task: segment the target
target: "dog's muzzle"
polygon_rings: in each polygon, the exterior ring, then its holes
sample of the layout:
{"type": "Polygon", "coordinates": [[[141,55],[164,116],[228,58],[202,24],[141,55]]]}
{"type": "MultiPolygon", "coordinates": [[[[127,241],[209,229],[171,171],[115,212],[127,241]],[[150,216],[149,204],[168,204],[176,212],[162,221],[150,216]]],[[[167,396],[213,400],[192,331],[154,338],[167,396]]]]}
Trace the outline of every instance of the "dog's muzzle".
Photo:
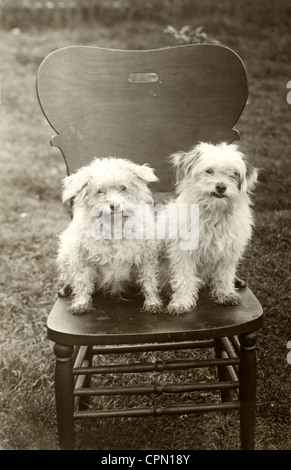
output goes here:
{"type": "Polygon", "coordinates": [[[122,205],[117,203],[113,204],[113,203],[109,205],[109,207],[111,214],[119,214],[123,217],[121,218],[128,218],[131,214],[130,210],[128,208],[122,207],[122,205]]]}
{"type": "Polygon", "coordinates": [[[109,205],[110,211],[112,213],[122,213],[123,211],[121,204],[115,203],[113,205],[113,203],[109,205]]]}
{"type": "Polygon", "coordinates": [[[111,213],[118,212],[120,212],[120,206],[116,204],[111,204],[109,205],[111,213]]]}
{"type": "Polygon", "coordinates": [[[215,191],[214,191],[210,194],[215,197],[220,198],[226,197],[226,194],[225,194],[227,187],[224,183],[220,182],[215,185],[215,191]]]}

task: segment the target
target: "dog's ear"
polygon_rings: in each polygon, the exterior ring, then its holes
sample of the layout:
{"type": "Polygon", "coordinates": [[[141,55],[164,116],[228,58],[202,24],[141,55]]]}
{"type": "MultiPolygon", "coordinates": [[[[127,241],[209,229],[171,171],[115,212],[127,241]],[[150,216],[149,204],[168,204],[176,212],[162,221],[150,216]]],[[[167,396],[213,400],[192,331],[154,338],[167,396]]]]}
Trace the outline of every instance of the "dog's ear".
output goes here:
{"type": "Polygon", "coordinates": [[[246,192],[252,192],[258,180],[258,169],[255,168],[246,161],[245,160],[246,170],[246,192]]]}
{"type": "Polygon", "coordinates": [[[64,178],[63,181],[63,191],[62,198],[63,202],[65,202],[76,196],[88,185],[90,178],[90,173],[88,168],[84,167],[79,170],[75,173],[71,175],[64,178]]]}
{"type": "Polygon", "coordinates": [[[132,168],[134,172],[139,178],[147,183],[155,182],[159,181],[159,179],[154,173],[154,169],[145,164],[146,165],[139,165],[133,164],[132,168]]]}
{"type": "Polygon", "coordinates": [[[192,149],[188,152],[184,152],[182,151],[175,153],[170,156],[170,160],[175,169],[176,173],[176,182],[180,182],[187,176],[190,171],[195,165],[201,155],[200,145],[197,145],[192,149]]]}

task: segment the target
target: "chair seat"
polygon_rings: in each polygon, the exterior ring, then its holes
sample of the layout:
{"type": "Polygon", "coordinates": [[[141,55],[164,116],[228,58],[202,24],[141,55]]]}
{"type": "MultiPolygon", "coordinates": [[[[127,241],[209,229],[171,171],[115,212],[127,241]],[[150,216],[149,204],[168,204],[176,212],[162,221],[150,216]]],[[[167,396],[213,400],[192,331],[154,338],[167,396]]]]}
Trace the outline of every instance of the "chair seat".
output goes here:
{"type": "Polygon", "coordinates": [[[262,325],[263,317],[262,307],[250,289],[247,287],[239,291],[242,298],[242,304],[238,306],[223,306],[215,305],[206,290],[201,292],[197,307],[190,312],[177,316],[172,316],[165,312],[160,314],[153,314],[141,311],[143,303],[143,299],[141,295],[133,293],[124,300],[98,295],[94,296],[94,309],[77,316],[69,312],[69,298],[58,298],[49,316],[47,324],[48,330],[48,338],[56,343],[67,345],[104,345],[180,341],[208,339],[217,337],[241,335],[256,330],[262,325]]]}

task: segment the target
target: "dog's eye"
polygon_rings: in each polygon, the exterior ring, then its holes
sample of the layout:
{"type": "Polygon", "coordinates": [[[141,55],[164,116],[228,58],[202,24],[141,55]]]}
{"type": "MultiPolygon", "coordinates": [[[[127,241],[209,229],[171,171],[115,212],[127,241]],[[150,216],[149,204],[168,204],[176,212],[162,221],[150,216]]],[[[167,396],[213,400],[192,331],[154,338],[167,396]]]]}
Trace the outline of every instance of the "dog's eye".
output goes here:
{"type": "Polygon", "coordinates": [[[206,172],[208,174],[213,175],[214,173],[215,172],[211,169],[207,169],[206,172]]]}
{"type": "Polygon", "coordinates": [[[126,191],[127,187],[123,185],[120,186],[121,191],[126,191]]]}
{"type": "Polygon", "coordinates": [[[98,189],[97,193],[100,194],[104,193],[103,192],[103,190],[102,189],[98,189]]]}
{"type": "Polygon", "coordinates": [[[239,179],[240,177],[239,173],[237,172],[235,172],[230,176],[235,179],[239,179]]]}

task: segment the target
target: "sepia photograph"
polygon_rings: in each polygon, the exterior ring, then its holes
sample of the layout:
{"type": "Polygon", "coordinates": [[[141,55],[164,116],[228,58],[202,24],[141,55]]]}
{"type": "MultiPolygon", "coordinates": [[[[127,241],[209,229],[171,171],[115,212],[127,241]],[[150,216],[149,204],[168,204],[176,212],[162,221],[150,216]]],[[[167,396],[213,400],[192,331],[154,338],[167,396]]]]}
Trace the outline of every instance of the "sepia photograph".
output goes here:
{"type": "Polygon", "coordinates": [[[194,465],[196,451],[290,451],[291,345],[290,299],[291,284],[291,3],[285,0],[0,0],[0,90],[1,186],[0,355],[0,451],[96,451],[95,464],[134,467],[141,465],[194,465]]]}

